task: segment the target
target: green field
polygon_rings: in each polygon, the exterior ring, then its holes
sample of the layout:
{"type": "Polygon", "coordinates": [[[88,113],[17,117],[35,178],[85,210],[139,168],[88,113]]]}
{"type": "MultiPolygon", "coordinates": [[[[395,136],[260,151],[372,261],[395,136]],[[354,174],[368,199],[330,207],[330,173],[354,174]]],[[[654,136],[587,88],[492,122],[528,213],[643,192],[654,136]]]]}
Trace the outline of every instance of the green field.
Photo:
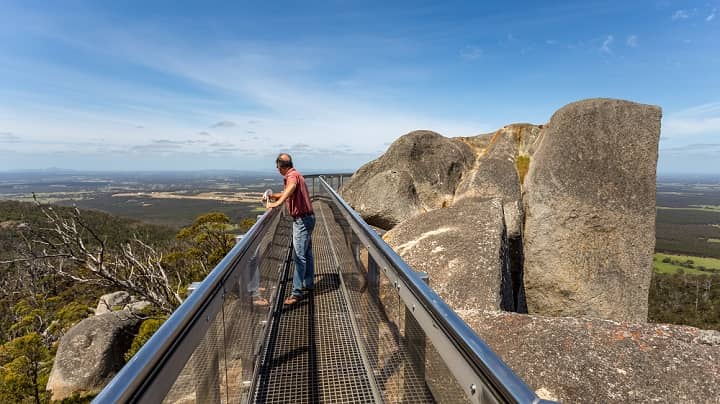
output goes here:
{"type": "Polygon", "coordinates": [[[692,256],[655,253],[653,261],[653,267],[655,272],[659,274],[669,274],[684,273],[690,275],[708,275],[713,273],[713,270],[720,273],[720,259],[692,256]],[[672,262],[662,262],[669,259],[672,262]]]}

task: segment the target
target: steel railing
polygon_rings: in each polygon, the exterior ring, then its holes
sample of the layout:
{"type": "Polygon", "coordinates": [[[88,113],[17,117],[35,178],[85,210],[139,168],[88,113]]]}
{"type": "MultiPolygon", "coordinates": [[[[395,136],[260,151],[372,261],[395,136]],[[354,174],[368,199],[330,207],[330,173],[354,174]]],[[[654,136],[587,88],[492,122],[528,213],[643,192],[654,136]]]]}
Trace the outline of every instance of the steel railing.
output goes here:
{"type": "MultiPolygon", "coordinates": [[[[248,262],[255,258],[263,239],[276,230],[282,215],[282,210],[274,209],[266,212],[203,281],[172,314],[168,319],[101,392],[94,400],[95,403],[118,403],[135,402],[158,403],[163,401],[194,353],[208,335],[208,331],[224,311],[230,292],[243,295],[241,278],[248,278],[247,273],[251,267],[248,262]]],[[[266,316],[267,312],[259,315],[266,316]]]]}
{"type": "MultiPolygon", "coordinates": [[[[412,316],[447,366],[470,401],[480,403],[491,402],[548,403],[537,396],[448,305],[435,293],[421,276],[410,268],[402,259],[339,195],[321,176],[319,180],[324,193],[344,218],[352,233],[366,250],[368,255],[367,272],[368,278],[383,276],[388,279],[390,287],[395,289],[406,309],[405,316],[412,316]],[[373,270],[377,270],[380,274],[371,274],[373,270]]],[[[405,341],[411,340],[411,336],[405,336],[405,341]]]]}
{"type": "MultiPolygon", "coordinates": [[[[215,401],[244,402],[250,395],[268,329],[267,324],[280,299],[276,292],[290,252],[288,229],[282,210],[274,209],[265,213],[261,218],[94,400],[99,403],[182,401],[190,396],[197,402],[215,401]],[[271,305],[263,309],[253,307],[246,285],[252,283],[253,275],[262,277],[271,305]],[[239,367],[242,371],[229,375],[239,367]],[[204,371],[211,374],[199,378],[204,371]]],[[[395,325],[399,339],[408,351],[423,351],[413,366],[431,366],[424,352],[432,350],[470,402],[505,402],[538,403],[543,402],[394,251],[378,235],[339,195],[335,188],[340,188],[348,174],[306,176],[313,198],[327,203],[332,212],[326,220],[343,231],[334,233],[325,224],[326,237],[335,237],[337,247],[355,251],[353,267],[363,267],[361,278],[364,285],[384,278],[386,300],[388,285],[395,300],[385,307],[378,294],[380,287],[362,288],[362,298],[375,301],[380,310],[394,311],[400,319],[401,308],[391,306],[399,301],[404,311],[404,325],[395,325]]],[[[367,364],[377,364],[384,353],[371,341],[378,336],[359,335],[367,364]]],[[[431,370],[420,369],[415,373],[432,384],[431,370]]],[[[355,329],[369,330],[375,323],[354,324],[355,329]]],[[[348,305],[359,305],[357,298],[347,297],[348,305]]],[[[384,399],[391,402],[400,396],[385,394],[384,399]]],[[[362,320],[362,313],[356,313],[354,322],[362,320]]],[[[356,275],[347,273],[349,283],[356,275]]]]}

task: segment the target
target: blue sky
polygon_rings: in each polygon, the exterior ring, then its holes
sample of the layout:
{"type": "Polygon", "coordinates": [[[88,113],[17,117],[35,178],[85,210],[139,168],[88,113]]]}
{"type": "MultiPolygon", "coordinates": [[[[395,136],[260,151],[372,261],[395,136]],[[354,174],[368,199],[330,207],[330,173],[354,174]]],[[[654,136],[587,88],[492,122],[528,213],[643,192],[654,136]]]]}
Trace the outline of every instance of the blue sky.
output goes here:
{"type": "Polygon", "coordinates": [[[431,129],[450,137],[486,133],[513,122],[545,123],[563,105],[584,98],[613,97],[662,106],[663,116],[659,172],[720,172],[720,10],[720,1],[672,1],[382,2],[360,1],[283,2],[83,1],[47,2],[0,2],[0,170],[58,167],[84,170],[271,169],[277,151],[291,150],[299,166],[316,169],[355,168],[380,155],[395,138],[414,129],[431,129]]]}

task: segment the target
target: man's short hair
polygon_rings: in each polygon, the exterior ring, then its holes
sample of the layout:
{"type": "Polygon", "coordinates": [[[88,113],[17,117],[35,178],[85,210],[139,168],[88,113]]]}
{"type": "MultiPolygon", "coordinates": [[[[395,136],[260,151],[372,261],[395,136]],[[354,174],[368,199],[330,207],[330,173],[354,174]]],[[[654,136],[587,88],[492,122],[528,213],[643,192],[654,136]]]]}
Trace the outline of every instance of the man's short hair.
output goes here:
{"type": "Polygon", "coordinates": [[[286,153],[280,153],[276,159],[276,166],[279,168],[293,168],[293,164],[292,159],[290,155],[286,153]],[[284,157],[287,156],[287,158],[284,157]]]}

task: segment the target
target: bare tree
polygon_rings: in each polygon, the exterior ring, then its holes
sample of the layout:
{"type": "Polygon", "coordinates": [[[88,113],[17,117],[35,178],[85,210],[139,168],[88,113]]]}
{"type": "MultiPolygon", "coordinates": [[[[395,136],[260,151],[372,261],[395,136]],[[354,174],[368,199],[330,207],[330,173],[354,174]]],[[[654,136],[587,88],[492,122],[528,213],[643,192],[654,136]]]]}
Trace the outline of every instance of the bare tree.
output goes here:
{"type": "Polygon", "coordinates": [[[0,263],[30,263],[40,271],[49,271],[76,282],[97,284],[105,287],[123,290],[151,303],[165,313],[171,313],[182,301],[179,289],[186,283],[179,271],[171,273],[163,263],[163,253],[145,242],[135,235],[129,240],[113,249],[109,248],[106,238],[102,237],[84,221],[79,209],[75,208],[66,216],[60,214],[50,206],[43,205],[35,199],[37,205],[47,219],[47,227],[31,228],[29,237],[23,234],[24,247],[20,252],[20,257],[0,263]]]}

